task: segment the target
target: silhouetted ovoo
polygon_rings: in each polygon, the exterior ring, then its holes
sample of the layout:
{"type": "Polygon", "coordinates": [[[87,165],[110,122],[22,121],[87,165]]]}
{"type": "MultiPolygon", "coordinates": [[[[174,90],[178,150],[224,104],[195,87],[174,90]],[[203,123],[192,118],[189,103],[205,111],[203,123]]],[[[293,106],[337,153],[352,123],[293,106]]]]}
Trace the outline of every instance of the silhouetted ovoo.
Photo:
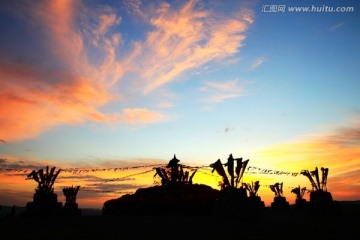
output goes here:
{"type": "Polygon", "coordinates": [[[300,212],[304,212],[308,211],[307,207],[308,205],[307,201],[304,198],[305,192],[306,194],[307,188],[305,187],[301,188],[300,186],[297,187],[292,189],[291,192],[292,194],[293,192],[296,196],[296,198],[294,208],[295,210],[300,212]]]}
{"type": "Polygon", "coordinates": [[[269,186],[272,192],[273,191],[275,194],[274,200],[271,204],[271,209],[276,210],[288,210],[289,208],[289,204],[286,200],[286,199],[283,195],[283,182],[280,183],[278,182],[274,184],[269,186]]]}
{"type": "Polygon", "coordinates": [[[35,216],[53,216],[61,214],[62,207],[62,203],[57,201],[57,195],[54,191],[53,186],[57,177],[61,171],[61,169],[55,172],[56,167],[51,168],[49,172],[49,166],[47,166],[45,171],[41,169],[37,171],[33,170],[30,174],[27,175],[27,180],[32,179],[36,181],[38,185],[35,189],[35,192],[33,198],[33,202],[28,202],[26,206],[26,215],[35,216]]]}
{"type": "Polygon", "coordinates": [[[331,193],[327,191],[327,180],[329,169],[321,167],[322,178],[320,182],[318,168],[316,167],[314,171],[302,170],[300,173],[308,178],[312,186],[312,190],[310,190],[310,199],[309,208],[310,212],[320,214],[339,214],[339,208],[337,202],[333,201],[331,193]],[[315,180],[312,178],[315,177],[315,180]]]}
{"type": "Polygon", "coordinates": [[[226,164],[222,164],[220,159],[209,166],[213,168],[212,172],[216,171],[222,178],[222,182],[220,183],[221,189],[218,197],[215,203],[214,210],[214,214],[227,217],[227,216],[246,219],[248,217],[259,217],[262,211],[265,207],[264,203],[257,194],[260,187],[259,181],[252,182],[251,184],[245,183],[240,184],[249,160],[250,159],[243,161],[243,158],[233,158],[231,153],[226,164]],[[227,175],[223,166],[227,166],[227,175]],[[236,166],[234,170],[234,163],[236,160],[236,166]],[[230,176],[230,182],[228,176],[230,176]]]}
{"type": "Polygon", "coordinates": [[[186,166],[179,164],[180,160],[174,156],[164,168],[158,167],[153,169],[156,171],[154,177],[160,177],[162,185],[145,188],[140,188],[133,194],[128,194],[124,195],[119,198],[106,201],[103,206],[102,213],[104,215],[131,215],[135,214],[150,215],[207,215],[212,213],[214,203],[219,191],[203,184],[193,184],[192,180],[197,170],[189,168],[193,172],[185,171],[186,166]]]}
{"type": "Polygon", "coordinates": [[[78,216],[82,215],[81,214],[81,209],[78,208],[78,204],[76,203],[76,199],[80,186],[75,186],[77,187],[72,186],[71,187],[63,188],[63,194],[65,195],[66,201],[66,202],[63,209],[63,215],[78,216]]]}

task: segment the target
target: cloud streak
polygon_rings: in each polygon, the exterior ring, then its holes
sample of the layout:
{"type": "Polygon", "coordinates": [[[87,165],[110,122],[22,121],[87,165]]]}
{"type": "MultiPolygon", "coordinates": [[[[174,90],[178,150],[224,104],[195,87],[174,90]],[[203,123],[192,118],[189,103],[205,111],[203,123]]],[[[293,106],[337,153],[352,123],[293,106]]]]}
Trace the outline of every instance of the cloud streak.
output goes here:
{"type": "Polygon", "coordinates": [[[334,25],[332,25],[329,29],[332,31],[334,31],[344,26],[344,22],[339,22],[341,23],[338,23],[334,25]]]}
{"type": "Polygon", "coordinates": [[[211,96],[202,100],[203,102],[214,103],[219,103],[229,99],[236,98],[241,96],[243,91],[241,87],[239,86],[238,85],[237,80],[229,80],[231,81],[221,82],[217,82],[209,81],[205,82],[203,87],[199,91],[204,92],[210,94],[211,96]]]}
{"type": "Polygon", "coordinates": [[[250,68],[250,70],[254,70],[259,67],[267,61],[268,60],[264,57],[260,57],[256,59],[255,59],[251,65],[250,68]]]}

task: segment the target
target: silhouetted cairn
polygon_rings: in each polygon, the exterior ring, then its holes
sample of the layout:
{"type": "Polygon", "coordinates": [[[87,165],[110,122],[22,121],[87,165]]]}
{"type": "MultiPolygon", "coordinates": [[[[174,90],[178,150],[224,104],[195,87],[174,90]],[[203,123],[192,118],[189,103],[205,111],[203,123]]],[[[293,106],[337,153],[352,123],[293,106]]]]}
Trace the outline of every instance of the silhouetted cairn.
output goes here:
{"type": "Polygon", "coordinates": [[[289,204],[286,200],[286,199],[283,195],[283,183],[274,183],[276,184],[272,185],[269,186],[272,192],[273,191],[275,194],[274,200],[271,204],[271,209],[274,210],[282,210],[280,211],[288,210],[289,208],[289,204]]]}
{"type": "Polygon", "coordinates": [[[265,209],[265,204],[257,194],[258,191],[260,187],[259,181],[255,181],[250,184],[248,183],[243,183],[243,184],[248,192],[250,207],[253,209],[257,210],[261,210],[265,209]]]}
{"type": "Polygon", "coordinates": [[[27,180],[32,179],[36,181],[38,185],[35,189],[35,193],[33,197],[33,202],[27,202],[25,214],[28,216],[55,216],[61,214],[62,207],[62,203],[57,201],[57,194],[55,194],[53,186],[55,181],[61,170],[60,168],[56,173],[54,167],[49,171],[48,165],[45,172],[41,169],[37,171],[33,170],[27,177],[27,180]]]}
{"type": "Polygon", "coordinates": [[[63,209],[63,215],[66,216],[81,216],[81,209],[78,208],[78,203],[77,205],[76,200],[77,194],[80,188],[80,186],[72,187],[64,188],[63,189],[63,193],[66,199],[66,202],[63,209]]]}
{"type": "Polygon", "coordinates": [[[329,170],[330,169],[321,167],[322,175],[322,179],[320,183],[318,168],[316,167],[314,171],[309,172],[308,170],[301,170],[301,174],[305,176],[309,179],[312,186],[312,190],[310,192],[310,202],[309,206],[312,213],[319,214],[326,214],[324,215],[333,214],[339,214],[339,207],[337,203],[333,199],[331,193],[327,191],[327,178],[329,170]],[[313,177],[315,177],[315,182],[313,178],[313,177]]]}
{"type": "Polygon", "coordinates": [[[242,178],[249,160],[245,160],[244,162],[242,158],[233,158],[231,153],[226,164],[222,164],[220,158],[214,163],[209,166],[213,168],[212,172],[216,171],[222,178],[221,188],[219,196],[216,200],[214,207],[214,214],[220,216],[229,217],[233,217],[239,219],[245,219],[248,217],[253,217],[257,218],[261,212],[264,208],[264,205],[260,198],[256,193],[260,185],[254,185],[240,184],[240,181],[242,178]],[[223,166],[227,166],[227,171],[230,177],[230,181],[227,175],[223,166]],[[251,191],[250,197],[247,196],[247,190],[251,191]],[[234,170],[234,164],[235,160],[237,164],[234,170]]]}
{"type": "Polygon", "coordinates": [[[300,212],[307,212],[308,208],[308,204],[306,200],[306,199],[303,198],[305,193],[306,193],[306,187],[300,188],[300,186],[297,187],[292,189],[291,192],[292,193],[296,194],[296,198],[294,207],[295,211],[300,212]]]}
{"type": "Polygon", "coordinates": [[[161,179],[161,186],[155,186],[147,188],[138,189],[134,194],[127,194],[117,199],[113,199],[105,202],[103,206],[102,213],[104,215],[130,215],[134,214],[149,215],[207,215],[212,214],[213,205],[215,200],[218,195],[218,190],[213,189],[209,186],[201,184],[192,184],[192,180],[197,170],[196,168],[191,174],[187,171],[184,171],[184,166],[179,164],[179,161],[174,154],[174,158],[169,161],[168,165],[164,168],[159,167],[154,169],[156,172],[154,176],[159,176],[161,179]]]}

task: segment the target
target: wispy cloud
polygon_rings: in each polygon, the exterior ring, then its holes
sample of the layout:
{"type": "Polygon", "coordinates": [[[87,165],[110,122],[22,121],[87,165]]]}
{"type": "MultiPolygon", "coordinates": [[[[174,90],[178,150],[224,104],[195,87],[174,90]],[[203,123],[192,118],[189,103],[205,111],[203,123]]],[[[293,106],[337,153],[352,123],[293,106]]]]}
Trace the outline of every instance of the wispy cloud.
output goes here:
{"type": "Polygon", "coordinates": [[[344,26],[344,22],[340,22],[336,24],[329,27],[331,28],[328,28],[332,31],[336,30],[344,26]]]}
{"type": "Polygon", "coordinates": [[[86,159],[86,161],[75,161],[68,163],[61,163],[61,165],[55,161],[46,161],[39,159],[34,158],[8,155],[3,155],[0,159],[0,168],[4,169],[21,170],[36,170],[47,166],[51,167],[55,166],[62,169],[91,169],[95,168],[99,169],[112,168],[117,168],[140,167],[166,163],[166,161],[162,159],[147,158],[125,159],[117,159],[97,158],[95,162],[93,159],[86,159]]]}
{"type": "Polygon", "coordinates": [[[157,106],[160,108],[170,108],[174,106],[174,103],[168,102],[161,102],[163,103],[159,103],[157,106]]]}
{"type": "Polygon", "coordinates": [[[254,60],[250,67],[250,70],[254,70],[263,64],[267,61],[267,58],[266,58],[262,56],[263,57],[259,57],[254,60]]]}
{"type": "Polygon", "coordinates": [[[328,138],[325,140],[327,143],[336,145],[352,147],[350,146],[360,146],[360,123],[359,121],[358,125],[351,127],[350,126],[339,129],[335,132],[331,134],[329,134],[328,138]]]}
{"type": "Polygon", "coordinates": [[[148,93],[176,79],[176,77],[187,71],[200,66],[210,61],[222,59],[233,55],[238,52],[245,37],[244,33],[252,22],[252,13],[248,11],[236,12],[231,15],[226,17],[218,15],[214,12],[197,7],[196,1],[188,1],[179,11],[174,11],[168,3],[163,3],[156,13],[156,15],[151,18],[150,23],[155,29],[148,33],[146,41],[141,44],[143,50],[138,60],[139,66],[143,71],[141,76],[146,82],[144,92],[148,93]]]}
{"type": "MultiPolygon", "coordinates": [[[[96,46],[98,46],[99,43],[98,42],[104,34],[106,34],[109,28],[113,26],[121,23],[121,17],[118,17],[115,13],[111,13],[109,14],[103,14],[98,17],[99,24],[95,30],[94,28],[92,33],[94,37],[94,41],[92,43],[96,46]]],[[[113,39],[115,39],[114,43],[117,44],[119,44],[120,35],[118,34],[114,34],[113,37],[113,39]]]]}
{"type": "Polygon", "coordinates": [[[143,7],[142,1],[140,0],[129,0],[127,1],[121,1],[122,6],[127,12],[128,13],[137,17],[137,18],[141,17],[139,18],[145,19],[147,15],[142,9],[143,7]]]}
{"type": "Polygon", "coordinates": [[[212,96],[203,99],[204,102],[217,103],[222,102],[228,99],[236,98],[241,96],[243,91],[241,87],[237,85],[239,84],[237,80],[229,80],[231,81],[223,82],[217,82],[209,81],[205,82],[203,87],[199,90],[201,91],[211,95],[212,96]]]}
{"type": "Polygon", "coordinates": [[[145,109],[141,108],[136,108],[134,109],[129,108],[123,109],[123,113],[118,115],[114,115],[117,123],[119,119],[120,120],[125,123],[141,124],[156,123],[154,122],[164,121],[166,117],[163,115],[159,113],[145,109]]]}
{"type": "MultiPolygon", "coordinates": [[[[17,171],[33,170],[37,170],[43,168],[47,166],[52,167],[57,165],[57,163],[53,161],[47,161],[39,159],[35,159],[28,157],[15,156],[7,155],[3,155],[0,159],[0,168],[3,169],[9,169],[17,171]]],[[[75,167],[73,166],[79,167],[79,163],[75,163],[71,165],[65,163],[60,167],[64,168],[75,167]]]]}

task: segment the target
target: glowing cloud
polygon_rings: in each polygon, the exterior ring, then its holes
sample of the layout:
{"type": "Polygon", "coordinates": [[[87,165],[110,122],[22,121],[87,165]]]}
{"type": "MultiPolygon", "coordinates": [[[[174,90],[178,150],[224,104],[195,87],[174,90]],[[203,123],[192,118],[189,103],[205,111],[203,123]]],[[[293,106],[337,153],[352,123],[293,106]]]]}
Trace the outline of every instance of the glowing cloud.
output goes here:
{"type": "Polygon", "coordinates": [[[190,1],[178,11],[173,11],[168,3],[162,5],[150,22],[156,29],[148,33],[146,41],[141,44],[143,51],[139,57],[140,69],[144,69],[141,75],[146,82],[145,93],[150,92],[159,87],[174,80],[178,76],[187,71],[200,66],[210,61],[222,59],[237,53],[245,37],[244,33],[252,22],[251,13],[246,11],[234,14],[234,16],[225,18],[215,14],[214,12],[198,9],[196,9],[196,1],[190,1]]]}
{"type": "Polygon", "coordinates": [[[104,122],[112,122],[116,119],[122,122],[134,120],[138,123],[149,123],[161,118],[155,112],[144,109],[139,113],[138,109],[132,110],[129,118],[129,109],[124,110],[126,114],[103,114],[98,108],[120,97],[111,92],[111,88],[123,75],[122,63],[117,62],[115,54],[116,48],[121,44],[121,37],[118,33],[107,35],[109,28],[121,22],[111,9],[105,8],[104,13],[98,15],[95,27],[85,23],[84,29],[89,28],[90,36],[81,35],[75,25],[77,12],[84,9],[79,2],[71,1],[50,1],[42,4],[38,3],[30,6],[31,17],[46,33],[45,39],[41,39],[49,49],[45,49],[52,56],[52,60],[58,67],[57,71],[44,65],[39,65],[29,62],[16,62],[5,59],[0,59],[0,83],[2,87],[0,91],[0,125],[0,136],[8,141],[15,141],[34,137],[54,126],[61,124],[75,124],[87,121],[104,122]],[[95,66],[89,62],[88,50],[85,46],[87,40],[97,46],[102,60],[99,66],[95,66]],[[115,115],[122,116],[113,118],[115,115]]]}
{"type": "MultiPolygon", "coordinates": [[[[329,167],[329,172],[328,189],[333,195],[335,199],[343,200],[348,199],[357,199],[360,195],[360,186],[359,184],[360,178],[358,174],[360,167],[360,147],[359,134],[360,126],[355,124],[346,128],[340,129],[327,133],[322,133],[322,137],[318,136],[292,143],[275,145],[263,150],[259,152],[258,159],[266,159],[266,162],[271,163],[272,166],[299,172],[304,169],[313,170],[317,167],[329,167]]],[[[302,178],[301,183],[311,185],[302,178]]],[[[295,181],[290,184],[294,185],[295,181]]],[[[300,183],[297,180],[296,184],[300,183]]]]}

